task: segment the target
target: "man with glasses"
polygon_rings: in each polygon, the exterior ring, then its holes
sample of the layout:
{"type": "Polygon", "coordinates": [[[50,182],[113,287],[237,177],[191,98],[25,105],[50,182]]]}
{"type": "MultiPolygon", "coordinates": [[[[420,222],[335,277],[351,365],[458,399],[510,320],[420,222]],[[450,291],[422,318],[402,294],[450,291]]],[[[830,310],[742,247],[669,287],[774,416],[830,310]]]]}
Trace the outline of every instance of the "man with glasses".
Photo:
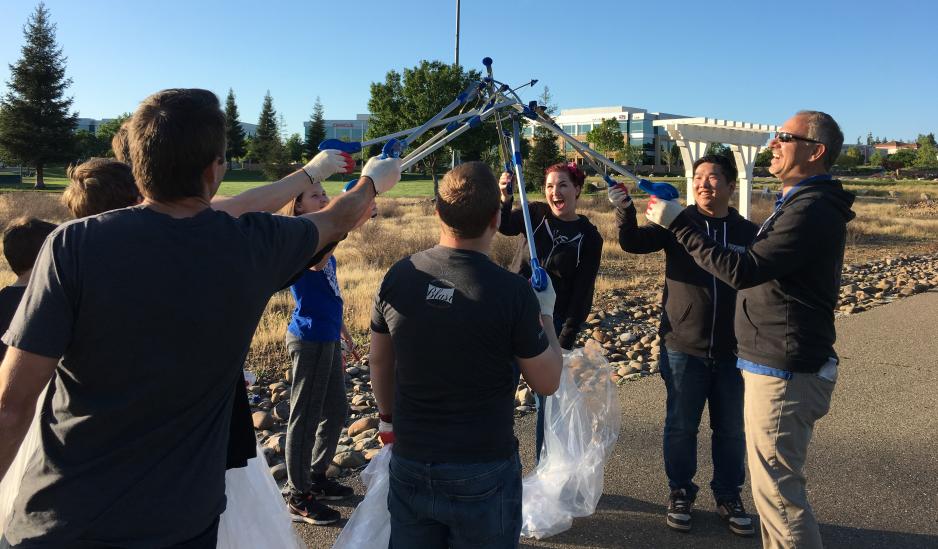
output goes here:
{"type": "Polygon", "coordinates": [[[645,217],[669,229],[699,265],[739,291],[735,319],[738,362],[745,382],[744,415],[749,469],[755,505],[760,515],[763,544],[766,548],[821,548],[822,544],[817,522],[807,498],[803,470],[815,422],[827,413],[837,377],[837,358],[833,348],[835,338],[834,311],[838,298],[846,236],[846,225],[855,215],[850,208],[854,199],[829,172],[843,144],[843,135],[836,121],[825,112],[801,111],[785,122],[769,145],[773,155],[769,169],[783,184],[774,212],[765,220],[752,244],[742,253],[724,246],[693,225],[676,201],[651,200],[645,217]]]}

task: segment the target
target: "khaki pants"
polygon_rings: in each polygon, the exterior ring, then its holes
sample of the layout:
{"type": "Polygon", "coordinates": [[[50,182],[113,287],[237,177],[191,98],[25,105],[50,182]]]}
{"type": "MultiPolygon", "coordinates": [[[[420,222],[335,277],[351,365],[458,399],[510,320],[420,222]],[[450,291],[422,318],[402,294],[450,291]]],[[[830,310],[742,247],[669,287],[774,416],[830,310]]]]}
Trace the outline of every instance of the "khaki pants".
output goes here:
{"type": "Polygon", "coordinates": [[[762,541],[765,549],[821,549],[822,545],[818,525],[806,496],[806,480],[803,470],[813,432],[814,423],[828,412],[835,383],[813,374],[796,373],[788,380],[744,371],[744,417],[749,470],[755,506],[760,516],[762,541]]]}

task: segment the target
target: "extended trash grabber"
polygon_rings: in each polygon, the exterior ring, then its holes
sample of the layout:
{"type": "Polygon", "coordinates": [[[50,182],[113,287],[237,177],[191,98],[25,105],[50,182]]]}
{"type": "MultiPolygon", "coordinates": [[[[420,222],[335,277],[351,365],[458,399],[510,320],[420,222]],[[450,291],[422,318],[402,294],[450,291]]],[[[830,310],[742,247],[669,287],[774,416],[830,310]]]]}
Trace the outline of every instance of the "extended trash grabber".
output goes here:
{"type": "MultiPolygon", "coordinates": [[[[636,176],[596,151],[567,134],[545,113],[541,107],[535,105],[534,109],[530,107],[524,110],[537,115],[535,121],[560,136],[578,150],[597,172],[599,172],[596,162],[599,162],[615,171],[632,179],[637,183],[638,188],[647,193],[666,200],[672,200],[678,198],[679,194],[676,188],[668,183],[654,182],[636,176]]],[[[614,180],[608,174],[602,176],[608,186],[622,185],[614,180]]]]}
{"type": "MultiPolygon", "coordinates": [[[[499,142],[499,150],[500,158],[503,164],[505,172],[511,173],[512,169],[511,155],[510,150],[502,124],[501,116],[499,114],[495,119],[499,142]]],[[[489,92],[493,96],[508,89],[507,85],[502,85],[496,92],[492,66],[493,60],[489,57],[485,57],[482,61],[487,71],[487,81],[489,92]]],[[[510,181],[506,188],[509,195],[513,193],[510,181]]]]}
{"type": "MultiPolygon", "coordinates": [[[[335,149],[352,154],[360,152],[366,147],[377,144],[386,142],[393,138],[395,139],[409,135],[419,128],[418,126],[396,132],[364,141],[358,142],[353,142],[336,139],[328,139],[321,142],[318,146],[318,150],[335,149]]],[[[444,126],[453,122],[458,122],[476,115],[475,110],[442,119],[434,123],[432,127],[444,126]]]]}
{"type": "Polygon", "coordinates": [[[530,281],[533,288],[538,291],[542,291],[547,288],[548,280],[546,271],[540,266],[534,243],[533,230],[522,170],[522,157],[520,143],[520,122],[517,115],[512,114],[512,134],[511,145],[513,156],[514,169],[518,184],[518,189],[525,228],[526,238],[529,250],[532,275],[530,281]]]}
{"type": "Polygon", "coordinates": [[[434,142],[431,146],[424,148],[418,152],[413,152],[404,158],[402,164],[402,170],[406,170],[424,158],[471,129],[477,127],[494,114],[500,109],[509,107],[516,104],[514,100],[498,103],[495,102],[497,97],[491,99],[482,109],[479,114],[470,118],[451,132],[447,132],[446,136],[434,142]]]}

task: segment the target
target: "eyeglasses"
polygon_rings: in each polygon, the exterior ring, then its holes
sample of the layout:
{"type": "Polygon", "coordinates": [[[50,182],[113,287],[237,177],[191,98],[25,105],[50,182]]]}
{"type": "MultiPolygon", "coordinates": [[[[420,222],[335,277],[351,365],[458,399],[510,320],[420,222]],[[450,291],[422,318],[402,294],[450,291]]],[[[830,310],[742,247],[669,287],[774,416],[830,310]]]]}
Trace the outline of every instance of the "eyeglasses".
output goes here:
{"type": "Polygon", "coordinates": [[[788,143],[794,140],[820,144],[824,144],[820,141],[801,136],[796,135],[789,132],[776,132],[775,139],[783,143],[788,143]]]}

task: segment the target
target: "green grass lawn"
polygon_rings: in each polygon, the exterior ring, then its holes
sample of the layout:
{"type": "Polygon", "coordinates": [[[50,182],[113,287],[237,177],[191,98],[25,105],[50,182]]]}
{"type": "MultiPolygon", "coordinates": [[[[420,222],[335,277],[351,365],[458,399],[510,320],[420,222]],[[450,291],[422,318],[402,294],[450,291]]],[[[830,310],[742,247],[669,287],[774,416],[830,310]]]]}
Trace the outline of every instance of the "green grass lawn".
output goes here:
{"type": "MultiPolygon", "coordinates": [[[[897,180],[878,178],[842,178],[843,183],[848,190],[860,191],[867,196],[886,196],[891,189],[901,193],[916,195],[923,191],[930,194],[938,193],[938,182],[907,179],[897,180]]],[[[249,189],[269,183],[261,171],[244,170],[228,170],[218,193],[225,196],[235,195],[249,189]]],[[[432,197],[433,192],[432,180],[423,175],[405,174],[403,180],[385,195],[391,197],[432,197]]],[[[45,169],[45,192],[62,192],[69,182],[65,176],[65,168],[61,166],[52,166],[45,169]]],[[[353,174],[341,178],[335,177],[325,183],[326,191],[333,196],[340,194],[345,184],[357,175],[353,174]]],[[[15,191],[32,191],[36,178],[25,178],[21,184],[15,184],[0,182],[0,192],[15,191]]],[[[774,190],[778,190],[779,184],[774,178],[756,177],[754,181],[754,187],[759,190],[766,186],[774,190]]],[[[685,179],[681,177],[651,177],[656,181],[666,181],[676,186],[683,196],[685,179]]],[[[586,181],[599,185],[604,185],[600,177],[590,176],[586,181]]],[[[620,176],[619,181],[626,179],[620,176]]]]}

